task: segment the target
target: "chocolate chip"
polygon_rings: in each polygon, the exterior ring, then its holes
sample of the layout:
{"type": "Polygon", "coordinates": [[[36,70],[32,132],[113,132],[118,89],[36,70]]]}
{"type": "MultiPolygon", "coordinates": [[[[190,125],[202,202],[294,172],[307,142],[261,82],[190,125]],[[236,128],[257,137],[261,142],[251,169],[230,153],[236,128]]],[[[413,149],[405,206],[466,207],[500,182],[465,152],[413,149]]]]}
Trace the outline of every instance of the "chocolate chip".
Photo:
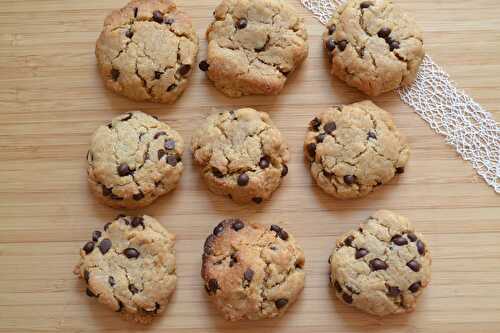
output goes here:
{"type": "Polygon", "coordinates": [[[136,194],[133,194],[133,199],[137,201],[138,201],[144,198],[145,197],[143,193],[141,192],[140,192],[136,194]]]}
{"type": "Polygon", "coordinates": [[[102,235],[101,231],[97,230],[95,230],[94,232],[93,230],[92,236],[92,240],[95,242],[97,242],[101,236],[102,235]]]}
{"type": "Polygon", "coordinates": [[[263,199],[260,197],[256,197],[252,198],[252,201],[257,204],[258,204],[262,203],[263,199]]]}
{"type": "Polygon", "coordinates": [[[158,160],[161,160],[163,156],[167,155],[166,154],[166,153],[163,149],[159,149],[161,150],[158,150],[158,160]]]}
{"type": "Polygon", "coordinates": [[[155,79],[158,80],[160,79],[162,74],[163,74],[163,72],[157,71],[155,71],[154,74],[155,79]]]}
{"type": "Polygon", "coordinates": [[[252,280],[254,275],[254,271],[252,269],[248,268],[244,273],[244,280],[248,282],[249,284],[252,280]]]}
{"type": "Polygon", "coordinates": [[[238,231],[244,228],[244,224],[241,220],[237,219],[232,225],[233,230],[238,231]]]}
{"type": "Polygon", "coordinates": [[[399,49],[400,47],[400,43],[397,41],[391,41],[389,45],[390,47],[390,51],[393,51],[395,49],[399,49]]]}
{"type": "Polygon", "coordinates": [[[138,293],[140,291],[134,286],[136,285],[130,284],[129,284],[128,288],[131,293],[134,294],[138,293]]]}
{"type": "Polygon", "coordinates": [[[217,290],[220,289],[219,285],[217,280],[212,278],[208,280],[208,287],[207,291],[210,293],[216,293],[217,290]]]}
{"type": "Polygon", "coordinates": [[[343,178],[345,183],[348,185],[350,185],[354,184],[356,180],[356,176],[352,175],[345,175],[343,178]]]}
{"type": "Polygon", "coordinates": [[[264,156],[260,159],[259,164],[259,166],[263,169],[268,168],[270,164],[270,160],[269,156],[264,156]]]}
{"type": "Polygon", "coordinates": [[[86,270],[84,270],[84,279],[86,282],[87,283],[88,283],[90,276],[90,272],[86,270]]]}
{"type": "Polygon", "coordinates": [[[379,30],[377,34],[378,36],[379,37],[385,39],[391,34],[391,29],[386,27],[384,27],[379,30]]]}
{"type": "Polygon", "coordinates": [[[335,280],[333,285],[334,285],[335,288],[337,292],[340,292],[338,293],[342,292],[342,289],[340,285],[337,280],[335,280]]]}
{"type": "Polygon", "coordinates": [[[135,227],[142,226],[144,230],[145,228],[144,221],[143,217],[135,217],[132,220],[131,225],[134,229],[135,227]]]}
{"type": "Polygon", "coordinates": [[[110,124],[107,124],[107,127],[110,129],[114,128],[113,127],[112,123],[108,123],[110,124]]]}
{"type": "Polygon", "coordinates": [[[136,18],[138,13],[138,9],[136,6],[134,9],[134,18],[136,18]]]}
{"type": "Polygon", "coordinates": [[[353,300],[352,296],[346,293],[343,293],[342,295],[342,299],[347,303],[350,304],[354,301],[353,300]]]}
{"type": "Polygon", "coordinates": [[[119,195],[111,194],[110,197],[112,200],[116,200],[119,201],[123,200],[123,198],[118,196],[119,195]]]}
{"type": "Polygon", "coordinates": [[[98,297],[97,295],[92,292],[88,287],[86,290],[86,294],[90,297],[98,297]]]}
{"type": "Polygon", "coordinates": [[[371,1],[365,1],[361,3],[360,6],[361,9],[365,9],[368,8],[373,5],[373,2],[371,1]]]}
{"type": "Polygon", "coordinates": [[[216,237],[217,236],[221,235],[224,231],[224,225],[222,221],[221,223],[220,223],[214,228],[213,233],[216,237]]]}
{"type": "Polygon", "coordinates": [[[288,173],[289,170],[288,169],[287,165],[285,164],[282,165],[281,177],[285,177],[288,173]]]}
{"type": "Polygon", "coordinates": [[[371,139],[377,139],[377,137],[375,133],[371,131],[369,131],[368,134],[367,139],[373,138],[371,139]]]}
{"type": "Polygon", "coordinates": [[[132,38],[134,34],[135,33],[131,30],[127,30],[125,34],[127,38],[132,38]]]}
{"type": "Polygon", "coordinates": [[[153,13],[153,17],[152,17],[154,21],[161,24],[162,22],[163,24],[163,15],[159,10],[155,10],[153,13]]]}
{"type": "Polygon", "coordinates": [[[117,81],[118,77],[119,79],[120,71],[117,69],[113,68],[112,70],[111,68],[111,76],[113,81],[117,81]]]}
{"type": "Polygon", "coordinates": [[[355,255],[355,259],[359,259],[365,256],[369,253],[369,251],[363,248],[359,248],[361,249],[357,249],[355,255]]]}
{"type": "Polygon", "coordinates": [[[124,163],[122,163],[118,166],[117,171],[119,176],[122,177],[130,175],[132,172],[129,167],[128,164],[124,163]]]}
{"type": "Polygon", "coordinates": [[[175,19],[170,17],[168,19],[167,17],[164,21],[165,24],[168,25],[172,25],[175,21],[175,19]]]}
{"type": "Polygon", "coordinates": [[[108,282],[111,287],[113,287],[115,284],[115,280],[113,276],[109,276],[108,278],[108,282]]]}
{"type": "Polygon", "coordinates": [[[284,307],[288,304],[288,300],[283,298],[281,298],[275,301],[276,308],[280,309],[284,307]]]}
{"type": "Polygon", "coordinates": [[[383,261],[381,259],[375,258],[376,259],[372,259],[369,263],[369,265],[372,271],[382,270],[386,270],[388,267],[388,265],[383,261]]]}
{"type": "Polygon", "coordinates": [[[123,252],[123,253],[126,257],[130,259],[133,258],[138,258],[140,254],[135,248],[126,248],[123,252]]]}
{"type": "Polygon", "coordinates": [[[171,139],[167,139],[164,144],[165,149],[170,150],[176,149],[175,148],[176,145],[175,141],[171,139]]]}
{"type": "Polygon", "coordinates": [[[424,255],[425,253],[425,244],[420,240],[419,240],[416,242],[416,246],[418,251],[420,255],[424,255]]]}
{"type": "Polygon", "coordinates": [[[285,241],[288,240],[289,236],[287,232],[283,229],[281,229],[281,231],[277,234],[279,238],[280,238],[285,241]]]}
{"type": "Polygon", "coordinates": [[[311,158],[315,158],[316,152],[316,144],[314,143],[309,143],[306,148],[308,153],[311,158]]]}
{"type": "Polygon", "coordinates": [[[238,262],[238,260],[235,254],[232,254],[230,257],[229,267],[231,267],[238,262]]]}
{"type": "Polygon", "coordinates": [[[176,84],[172,84],[167,88],[167,92],[169,92],[175,89],[177,86],[176,84]]]}
{"type": "Polygon", "coordinates": [[[400,295],[400,291],[399,287],[395,286],[391,286],[386,284],[387,290],[387,295],[394,297],[400,295]]]}
{"type": "Polygon", "coordinates": [[[270,226],[270,230],[276,232],[277,234],[283,229],[280,226],[273,224],[270,226]]]}
{"type": "Polygon", "coordinates": [[[111,247],[112,244],[110,239],[103,239],[98,246],[100,251],[103,255],[107,253],[111,247]]]}
{"type": "Polygon", "coordinates": [[[93,251],[95,244],[94,242],[90,241],[86,243],[83,247],[84,252],[88,255],[90,253],[93,251]]]}
{"type": "Polygon", "coordinates": [[[322,143],[326,137],[326,134],[324,133],[320,133],[322,134],[317,135],[315,139],[316,139],[317,143],[322,143]]]}
{"type": "Polygon", "coordinates": [[[408,267],[415,272],[418,272],[420,269],[420,265],[416,260],[412,260],[407,263],[407,265],[408,267]]]}
{"type": "Polygon", "coordinates": [[[249,182],[249,176],[245,173],[238,175],[238,177],[237,182],[239,186],[246,186],[249,182]]]}
{"type": "Polygon", "coordinates": [[[187,64],[182,65],[179,69],[179,73],[181,76],[185,76],[189,73],[191,69],[191,65],[187,64]]]}
{"type": "Polygon", "coordinates": [[[206,60],[202,60],[199,64],[199,69],[203,71],[208,71],[209,67],[209,65],[207,61],[206,60]]]}
{"type": "Polygon", "coordinates": [[[408,233],[407,235],[408,239],[412,242],[414,242],[418,239],[416,235],[412,233],[408,233]]]}
{"type": "Polygon", "coordinates": [[[173,167],[177,166],[178,160],[177,156],[172,155],[168,155],[170,156],[167,156],[166,162],[173,167]]]}
{"type": "Polygon", "coordinates": [[[396,174],[400,174],[404,173],[405,169],[404,167],[397,167],[396,170],[396,174]]]}
{"type": "Polygon", "coordinates": [[[348,42],[346,40],[342,40],[338,42],[337,45],[340,51],[344,51],[346,49],[348,42]]]}
{"type": "Polygon", "coordinates": [[[109,227],[112,223],[113,222],[109,222],[105,224],[104,227],[104,231],[107,231],[109,227]]]}
{"type": "Polygon", "coordinates": [[[321,120],[319,118],[315,117],[315,118],[311,120],[309,125],[312,130],[318,131],[320,126],[321,126],[321,120]]]}
{"type": "Polygon", "coordinates": [[[168,134],[164,131],[160,131],[156,133],[153,138],[156,139],[157,139],[161,136],[163,135],[167,135],[168,134]]]}
{"type": "Polygon", "coordinates": [[[348,246],[352,246],[352,242],[354,241],[355,237],[352,235],[350,235],[344,239],[343,243],[348,246]]]}
{"type": "Polygon", "coordinates": [[[237,29],[242,29],[246,28],[248,22],[247,21],[245,18],[240,18],[242,19],[237,20],[235,25],[237,29]]]}
{"type": "Polygon", "coordinates": [[[408,289],[413,293],[415,293],[419,290],[421,286],[421,282],[419,281],[416,282],[410,285],[408,289]]]}
{"type": "Polygon", "coordinates": [[[326,49],[331,52],[335,49],[335,42],[333,38],[329,38],[326,42],[325,45],[326,49]]]}
{"type": "Polygon", "coordinates": [[[400,235],[396,235],[392,237],[391,241],[395,244],[399,246],[407,245],[408,243],[408,241],[402,236],[400,235]]]}
{"type": "Polygon", "coordinates": [[[219,170],[217,168],[213,167],[212,170],[212,174],[217,178],[222,178],[224,177],[223,173],[219,170]]]}
{"type": "Polygon", "coordinates": [[[336,128],[336,126],[335,122],[329,122],[324,125],[324,130],[327,134],[331,134],[336,128]]]}
{"type": "Polygon", "coordinates": [[[331,35],[336,31],[336,27],[337,26],[333,25],[329,27],[328,26],[328,31],[329,35],[331,35]]]}

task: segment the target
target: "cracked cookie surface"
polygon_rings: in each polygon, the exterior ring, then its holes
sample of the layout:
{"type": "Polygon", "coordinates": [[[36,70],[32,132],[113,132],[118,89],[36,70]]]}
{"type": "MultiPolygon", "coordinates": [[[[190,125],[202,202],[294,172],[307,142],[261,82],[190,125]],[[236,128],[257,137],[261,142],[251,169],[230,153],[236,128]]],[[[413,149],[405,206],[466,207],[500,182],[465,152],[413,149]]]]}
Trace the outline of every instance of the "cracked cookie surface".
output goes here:
{"type": "Polygon", "coordinates": [[[201,274],[205,284],[205,288],[211,300],[226,319],[234,321],[242,319],[256,320],[281,316],[295,301],[304,287],[305,279],[304,265],[305,261],[303,251],[296,243],[293,236],[277,225],[266,226],[258,224],[245,222],[239,219],[227,219],[218,224],[205,242],[201,274]]]}
{"type": "Polygon", "coordinates": [[[137,101],[149,101],[161,103],[173,103],[182,93],[186,87],[193,68],[196,63],[198,48],[198,40],[190,18],[185,14],[177,9],[175,4],[168,0],[133,0],[121,9],[113,11],[105,20],[103,29],[96,44],[96,54],[98,66],[106,85],[110,90],[137,101]]]}
{"type": "Polygon", "coordinates": [[[431,256],[426,242],[422,239],[422,235],[416,232],[407,218],[386,210],[379,210],[357,229],[349,232],[338,240],[330,260],[331,275],[330,280],[338,298],[346,304],[350,304],[361,310],[374,315],[383,316],[391,314],[408,312],[414,309],[418,297],[430,281],[431,256]]]}
{"type": "Polygon", "coordinates": [[[184,148],[183,139],[176,131],[166,124],[144,113],[137,111],[120,115],[113,119],[111,123],[99,127],[93,135],[87,157],[88,166],[87,171],[90,188],[93,194],[102,202],[110,207],[132,209],[144,207],[152,203],[156,198],[167,193],[175,188],[181,176],[183,169],[182,156],[184,148]]]}
{"type": "Polygon", "coordinates": [[[274,191],[279,187],[281,180],[288,172],[287,164],[289,157],[288,148],[281,135],[280,131],[275,127],[267,113],[247,108],[210,115],[194,133],[192,139],[192,149],[195,162],[202,167],[202,175],[211,191],[217,194],[225,195],[240,203],[253,202],[258,204],[269,198],[274,191]]]}
{"type": "Polygon", "coordinates": [[[413,18],[396,6],[390,0],[349,0],[335,12],[327,25],[327,30],[323,36],[323,41],[331,63],[331,73],[349,85],[358,89],[371,96],[376,96],[385,92],[391,91],[401,86],[408,86],[416,79],[416,74],[424,56],[423,40],[422,33],[413,18]]]}
{"type": "Polygon", "coordinates": [[[310,122],[304,145],[305,156],[310,161],[310,171],[317,184],[328,194],[341,199],[349,199],[362,197],[373,191],[377,186],[387,183],[397,174],[403,173],[409,157],[409,147],[405,139],[396,127],[390,115],[370,101],[364,101],[348,105],[332,107],[310,122]]]}
{"type": "Polygon", "coordinates": [[[228,96],[233,97],[239,97],[243,95],[276,95],[283,89],[288,75],[296,69],[308,55],[307,33],[302,18],[298,17],[293,7],[282,0],[223,0],[216,8],[214,12],[215,21],[210,25],[207,31],[208,47],[208,59],[200,64],[200,68],[207,71],[209,79],[213,81],[216,88],[228,96]]]}
{"type": "Polygon", "coordinates": [[[86,243],[80,251],[80,261],[73,272],[84,280],[87,286],[86,293],[89,297],[97,297],[98,301],[116,312],[120,312],[128,319],[143,323],[148,323],[158,314],[164,311],[169,298],[175,288],[176,282],[174,242],[176,237],[167,231],[162,225],[153,218],[149,216],[136,217],[120,215],[117,219],[105,225],[103,231],[97,230],[92,233],[90,241],[86,243]]]}

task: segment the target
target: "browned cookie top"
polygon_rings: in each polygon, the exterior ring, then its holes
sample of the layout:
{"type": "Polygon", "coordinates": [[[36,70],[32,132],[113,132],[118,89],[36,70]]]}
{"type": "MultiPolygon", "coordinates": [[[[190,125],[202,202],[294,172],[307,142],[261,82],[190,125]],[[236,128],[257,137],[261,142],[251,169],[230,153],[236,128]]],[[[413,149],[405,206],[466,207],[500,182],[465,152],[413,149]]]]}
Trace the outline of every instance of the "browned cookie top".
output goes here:
{"type": "Polygon", "coordinates": [[[105,20],[103,29],[96,44],[96,55],[100,71],[107,87],[116,92],[134,100],[167,103],[174,102],[186,87],[188,78],[196,61],[198,49],[198,40],[190,19],[187,15],[177,9],[175,4],[168,0],[134,0],[121,9],[113,11],[105,20]]]}
{"type": "Polygon", "coordinates": [[[278,225],[267,226],[245,222],[239,219],[227,219],[218,224],[205,242],[201,275],[205,282],[206,291],[215,305],[228,320],[272,318],[283,314],[286,310],[297,298],[304,286],[305,274],[303,269],[305,261],[304,254],[291,235],[278,225]]]}

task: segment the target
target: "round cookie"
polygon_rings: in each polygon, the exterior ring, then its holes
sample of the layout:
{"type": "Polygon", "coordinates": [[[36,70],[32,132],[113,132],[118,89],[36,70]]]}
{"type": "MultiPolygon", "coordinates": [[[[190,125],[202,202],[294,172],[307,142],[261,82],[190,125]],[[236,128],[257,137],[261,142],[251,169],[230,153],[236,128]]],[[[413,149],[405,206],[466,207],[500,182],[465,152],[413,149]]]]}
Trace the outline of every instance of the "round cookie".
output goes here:
{"type": "Polygon", "coordinates": [[[331,62],[331,72],[341,80],[371,96],[376,96],[385,92],[391,91],[401,86],[408,86],[416,79],[416,74],[424,56],[423,39],[421,30],[413,19],[389,0],[348,0],[344,5],[339,7],[327,24],[327,30],[323,36],[324,44],[331,62]]]}
{"type": "Polygon", "coordinates": [[[192,149],[195,162],[202,167],[202,174],[210,190],[217,194],[228,196],[237,202],[244,203],[252,201],[258,204],[269,198],[281,183],[281,178],[288,173],[287,163],[289,158],[288,148],[283,139],[279,130],[275,127],[267,113],[261,112],[248,108],[232,111],[227,111],[211,115],[206,120],[194,133],[192,139],[192,149]]]}
{"type": "Polygon", "coordinates": [[[207,60],[200,63],[200,69],[207,71],[208,78],[214,82],[216,88],[229,97],[239,97],[243,95],[276,95],[283,89],[288,75],[296,69],[308,55],[307,33],[304,24],[303,19],[298,17],[293,7],[284,0],[223,0],[216,8],[214,12],[214,20],[207,30],[208,48],[207,60]]]}
{"type": "Polygon", "coordinates": [[[105,20],[103,29],[96,44],[96,54],[99,70],[107,88],[117,93],[137,101],[148,101],[162,103],[172,103],[182,94],[186,87],[196,61],[198,49],[198,41],[196,33],[191,24],[191,19],[184,13],[176,8],[174,2],[167,0],[134,0],[119,10],[113,11],[105,20]]]}
{"type": "Polygon", "coordinates": [[[121,115],[113,119],[111,123],[99,127],[93,135],[87,157],[88,167],[87,171],[90,188],[93,194],[102,202],[110,207],[132,209],[144,207],[150,204],[157,198],[175,188],[183,171],[183,165],[181,158],[184,148],[183,140],[177,132],[166,124],[144,113],[136,111],[121,115]]]}
{"type": "Polygon", "coordinates": [[[347,233],[338,240],[335,248],[329,260],[331,271],[330,280],[338,298],[345,303],[350,304],[361,310],[377,316],[408,312],[414,309],[418,297],[430,281],[430,275],[431,257],[426,242],[422,239],[422,235],[416,232],[407,218],[386,210],[379,210],[356,230],[347,233]]]}
{"type": "Polygon", "coordinates": [[[256,320],[281,316],[296,299],[304,287],[305,279],[305,273],[304,269],[305,259],[302,250],[296,243],[293,236],[277,225],[266,226],[245,222],[239,219],[227,219],[218,224],[205,242],[201,274],[205,284],[205,288],[211,300],[226,319],[234,321],[242,319],[256,320]]]}
{"type": "Polygon", "coordinates": [[[175,241],[175,236],[167,231],[162,225],[150,216],[134,217],[121,215],[114,221],[106,224],[103,231],[97,230],[92,233],[90,241],[86,243],[80,251],[80,261],[73,272],[87,283],[86,294],[91,297],[97,297],[98,301],[116,312],[121,312],[126,318],[143,323],[149,323],[154,316],[164,311],[169,298],[176,286],[175,255],[174,245],[175,241]]]}
{"type": "Polygon", "coordinates": [[[370,101],[364,101],[348,105],[332,107],[310,122],[304,145],[305,156],[310,162],[310,171],[317,184],[327,193],[340,199],[349,199],[362,197],[368,194],[378,186],[387,183],[397,174],[403,173],[409,157],[409,147],[405,139],[399,132],[389,114],[370,101]]]}

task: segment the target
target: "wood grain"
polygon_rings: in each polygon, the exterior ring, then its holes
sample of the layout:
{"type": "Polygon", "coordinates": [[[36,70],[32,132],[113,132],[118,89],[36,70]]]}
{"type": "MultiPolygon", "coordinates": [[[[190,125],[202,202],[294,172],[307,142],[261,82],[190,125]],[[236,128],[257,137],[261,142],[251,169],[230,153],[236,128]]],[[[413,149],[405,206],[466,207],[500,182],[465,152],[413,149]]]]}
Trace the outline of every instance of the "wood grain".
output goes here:
{"type": "MultiPolygon", "coordinates": [[[[320,38],[323,28],[297,1],[293,2],[306,19],[311,48],[309,59],[291,79],[281,96],[228,99],[216,91],[198,69],[185,95],[173,106],[132,102],[106,91],[97,73],[94,55],[94,45],[106,13],[124,4],[124,0],[0,0],[0,216],[0,332],[116,332],[120,331],[233,332],[367,332],[500,332],[500,200],[465,161],[392,93],[377,98],[375,102],[392,113],[397,124],[410,140],[412,155],[406,172],[396,181],[364,199],[353,201],[336,201],[322,193],[312,182],[303,162],[302,145],[306,123],[317,113],[332,104],[359,101],[365,97],[328,75],[320,38]],[[210,194],[202,182],[189,154],[185,153],[186,169],[178,189],[143,211],[158,218],[168,229],[177,234],[178,288],[165,314],[147,329],[124,321],[83,294],[84,285],[71,274],[78,257],[78,249],[96,228],[100,228],[119,212],[96,203],[86,186],[85,157],[90,135],[96,127],[122,112],[138,109],[157,115],[178,129],[187,141],[198,122],[214,108],[249,106],[269,112],[289,143],[291,150],[290,173],[271,201],[261,206],[238,206],[227,199],[210,194]],[[219,220],[232,216],[265,223],[283,223],[298,238],[306,253],[307,283],[301,298],[282,319],[256,322],[227,323],[210,306],[199,277],[201,248],[205,237],[219,220]],[[328,289],[327,260],[337,236],[351,228],[375,210],[383,207],[408,216],[429,240],[433,256],[433,278],[416,311],[410,314],[380,319],[364,315],[338,302],[328,289]]],[[[427,50],[458,84],[500,120],[500,7],[497,0],[420,0],[399,0],[400,5],[412,12],[424,30],[427,50]]],[[[201,38],[199,60],[205,56],[204,31],[218,0],[182,0],[178,5],[191,14],[201,38]]]]}

